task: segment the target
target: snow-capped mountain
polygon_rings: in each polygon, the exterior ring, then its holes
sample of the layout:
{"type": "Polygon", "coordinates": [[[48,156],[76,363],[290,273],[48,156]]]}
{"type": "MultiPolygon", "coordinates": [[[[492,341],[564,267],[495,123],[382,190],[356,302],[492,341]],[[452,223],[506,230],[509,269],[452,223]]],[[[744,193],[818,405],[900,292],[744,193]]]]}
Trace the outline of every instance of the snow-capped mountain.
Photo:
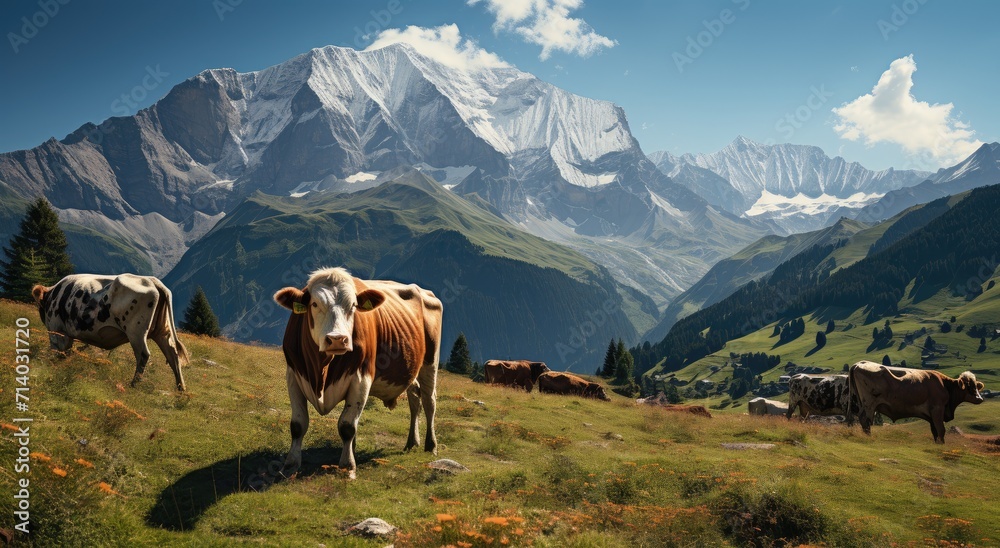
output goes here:
{"type": "Polygon", "coordinates": [[[914,185],[925,179],[929,173],[909,170],[868,170],[856,162],[848,162],[840,157],[829,158],[820,147],[789,144],[766,145],[741,136],[720,151],[709,154],[686,154],[675,156],[663,151],[649,155],[660,170],[715,205],[735,214],[769,221],[782,231],[795,232],[818,229],[836,220],[836,213],[842,208],[864,206],[877,200],[887,192],[914,185]],[[712,179],[707,173],[715,174],[720,179],[712,179]]]}
{"type": "Polygon", "coordinates": [[[1000,183],[1000,143],[985,143],[965,160],[949,168],[942,168],[919,184],[889,192],[880,199],[857,212],[856,218],[866,222],[877,222],[890,217],[912,206],[980,187],[1000,183]]]}
{"type": "Polygon", "coordinates": [[[59,142],[53,139],[34,149],[0,155],[0,180],[24,196],[46,195],[63,216],[101,231],[116,231],[155,258],[158,273],[170,269],[190,243],[213,226],[224,213],[254,192],[301,197],[311,192],[360,190],[378,183],[380,173],[402,166],[414,166],[461,195],[477,195],[510,219],[538,235],[571,245],[605,264],[625,282],[649,290],[661,304],[699,278],[712,263],[764,233],[764,227],[718,210],[656,169],[631,135],[624,111],[612,103],[577,96],[509,66],[457,68],[426,57],[408,45],[396,44],[368,52],[332,46],[316,49],[264,70],[242,73],[229,69],[208,69],[174,87],[162,100],[134,115],[86,125],[59,142]]]}

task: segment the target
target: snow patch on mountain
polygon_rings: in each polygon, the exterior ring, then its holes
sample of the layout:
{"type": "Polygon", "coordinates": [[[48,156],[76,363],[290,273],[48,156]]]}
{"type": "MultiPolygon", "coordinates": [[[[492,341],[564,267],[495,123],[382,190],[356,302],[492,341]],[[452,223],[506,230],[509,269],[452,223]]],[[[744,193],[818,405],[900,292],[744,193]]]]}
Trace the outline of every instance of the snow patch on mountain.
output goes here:
{"type": "Polygon", "coordinates": [[[801,193],[791,197],[775,194],[764,189],[760,198],[745,212],[745,216],[750,217],[766,215],[770,218],[781,218],[796,215],[811,215],[820,216],[840,207],[857,208],[873,203],[882,197],[882,194],[875,193],[869,194],[858,192],[845,198],[830,195],[825,193],[817,197],[811,197],[801,193]]]}

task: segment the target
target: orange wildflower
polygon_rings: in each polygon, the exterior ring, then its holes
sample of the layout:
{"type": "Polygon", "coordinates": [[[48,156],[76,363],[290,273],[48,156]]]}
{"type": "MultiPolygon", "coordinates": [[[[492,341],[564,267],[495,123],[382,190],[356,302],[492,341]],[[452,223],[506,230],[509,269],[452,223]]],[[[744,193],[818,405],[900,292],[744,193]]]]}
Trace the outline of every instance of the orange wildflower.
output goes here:
{"type": "Polygon", "coordinates": [[[439,523],[453,521],[457,518],[453,515],[445,513],[439,513],[435,515],[439,523]]]}
{"type": "Polygon", "coordinates": [[[508,526],[508,520],[503,517],[488,517],[483,519],[483,522],[489,524],[494,524],[500,526],[508,526]]]}
{"type": "Polygon", "coordinates": [[[52,458],[42,453],[33,452],[29,454],[29,457],[37,460],[43,462],[50,462],[52,458]]]}
{"type": "Polygon", "coordinates": [[[53,473],[61,477],[66,477],[68,473],[66,470],[58,467],[53,467],[52,470],[53,473]]]}
{"type": "Polygon", "coordinates": [[[107,494],[119,494],[111,486],[111,485],[103,481],[98,483],[99,490],[107,494]]]}
{"type": "Polygon", "coordinates": [[[94,466],[92,463],[81,458],[79,458],[75,460],[76,463],[88,468],[94,468],[94,466]]]}

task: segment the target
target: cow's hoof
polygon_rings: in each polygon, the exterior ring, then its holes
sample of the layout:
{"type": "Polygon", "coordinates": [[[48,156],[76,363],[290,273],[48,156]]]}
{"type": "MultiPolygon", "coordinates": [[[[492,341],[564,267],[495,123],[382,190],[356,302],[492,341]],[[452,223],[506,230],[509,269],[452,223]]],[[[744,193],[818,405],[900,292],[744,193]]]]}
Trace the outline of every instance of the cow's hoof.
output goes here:
{"type": "Polygon", "coordinates": [[[351,480],[355,480],[357,476],[356,475],[356,470],[352,469],[351,469],[346,472],[346,479],[351,480]]]}

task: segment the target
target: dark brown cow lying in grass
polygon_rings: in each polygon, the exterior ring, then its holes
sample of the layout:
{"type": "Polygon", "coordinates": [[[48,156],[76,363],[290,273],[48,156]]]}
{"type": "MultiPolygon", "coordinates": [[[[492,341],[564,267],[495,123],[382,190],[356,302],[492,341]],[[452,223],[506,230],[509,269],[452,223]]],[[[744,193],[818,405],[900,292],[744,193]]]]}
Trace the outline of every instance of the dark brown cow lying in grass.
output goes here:
{"type": "Polygon", "coordinates": [[[32,292],[42,320],[49,332],[50,346],[59,351],[69,351],[75,340],[109,350],[130,342],[136,358],[136,370],[131,382],[133,386],[140,381],[150,356],[147,339],[152,339],[161,350],[174,374],[177,388],[183,391],[185,387],[181,367],[189,362],[187,351],[177,336],[173,315],[171,291],[158,279],[153,276],[76,274],[65,277],[51,287],[34,286],[32,292]]]}
{"type": "Polygon", "coordinates": [[[872,362],[862,361],[850,367],[849,378],[851,392],[856,395],[860,403],[859,421],[865,434],[869,434],[874,413],[881,413],[893,420],[912,417],[927,420],[930,424],[935,443],[944,443],[945,423],[954,419],[955,410],[963,401],[979,405],[984,400],[979,392],[985,386],[977,380],[973,373],[966,371],[955,380],[936,371],[889,367],[872,362]]]}
{"type": "Polygon", "coordinates": [[[542,374],[538,378],[539,391],[544,393],[561,394],[566,395],[568,394],[610,401],[611,399],[600,384],[592,382],[571,374],[550,371],[542,374]]]}
{"type": "Polygon", "coordinates": [[[283,349],[287,364],[286,378],[292,410],[290,429],[293,443],[285,461],[286,473],[300,468],[302,442],[309,425],[308,401],[323,416],[344,401],[344,406],[337,423],[343,446],[339,466],[355,477],[354,445],[359,418],[370,395],[382,400],[389,409],[394,408],[398,397],[406,390],[411,414],[407,450],[417,445],[417,422],[421,404],[427,421],[424,450],[436,452],[435,419],[437,369],[440,350],[442,303],[428,290],[391,281],[359,280],[340,267],[313,272],[303,290],[288,286],[274,294],[274,301],[293,312],[288,321],[283,341],[283,349]]]}
{"type": "Polygon", "coordinates": [[[549,370],[545,363],[525,360],[488,360],[484,365],[484,373],[488,384],[499,384],[512,387],[521,387],[530,393],[539,376],[549,370]]]}

